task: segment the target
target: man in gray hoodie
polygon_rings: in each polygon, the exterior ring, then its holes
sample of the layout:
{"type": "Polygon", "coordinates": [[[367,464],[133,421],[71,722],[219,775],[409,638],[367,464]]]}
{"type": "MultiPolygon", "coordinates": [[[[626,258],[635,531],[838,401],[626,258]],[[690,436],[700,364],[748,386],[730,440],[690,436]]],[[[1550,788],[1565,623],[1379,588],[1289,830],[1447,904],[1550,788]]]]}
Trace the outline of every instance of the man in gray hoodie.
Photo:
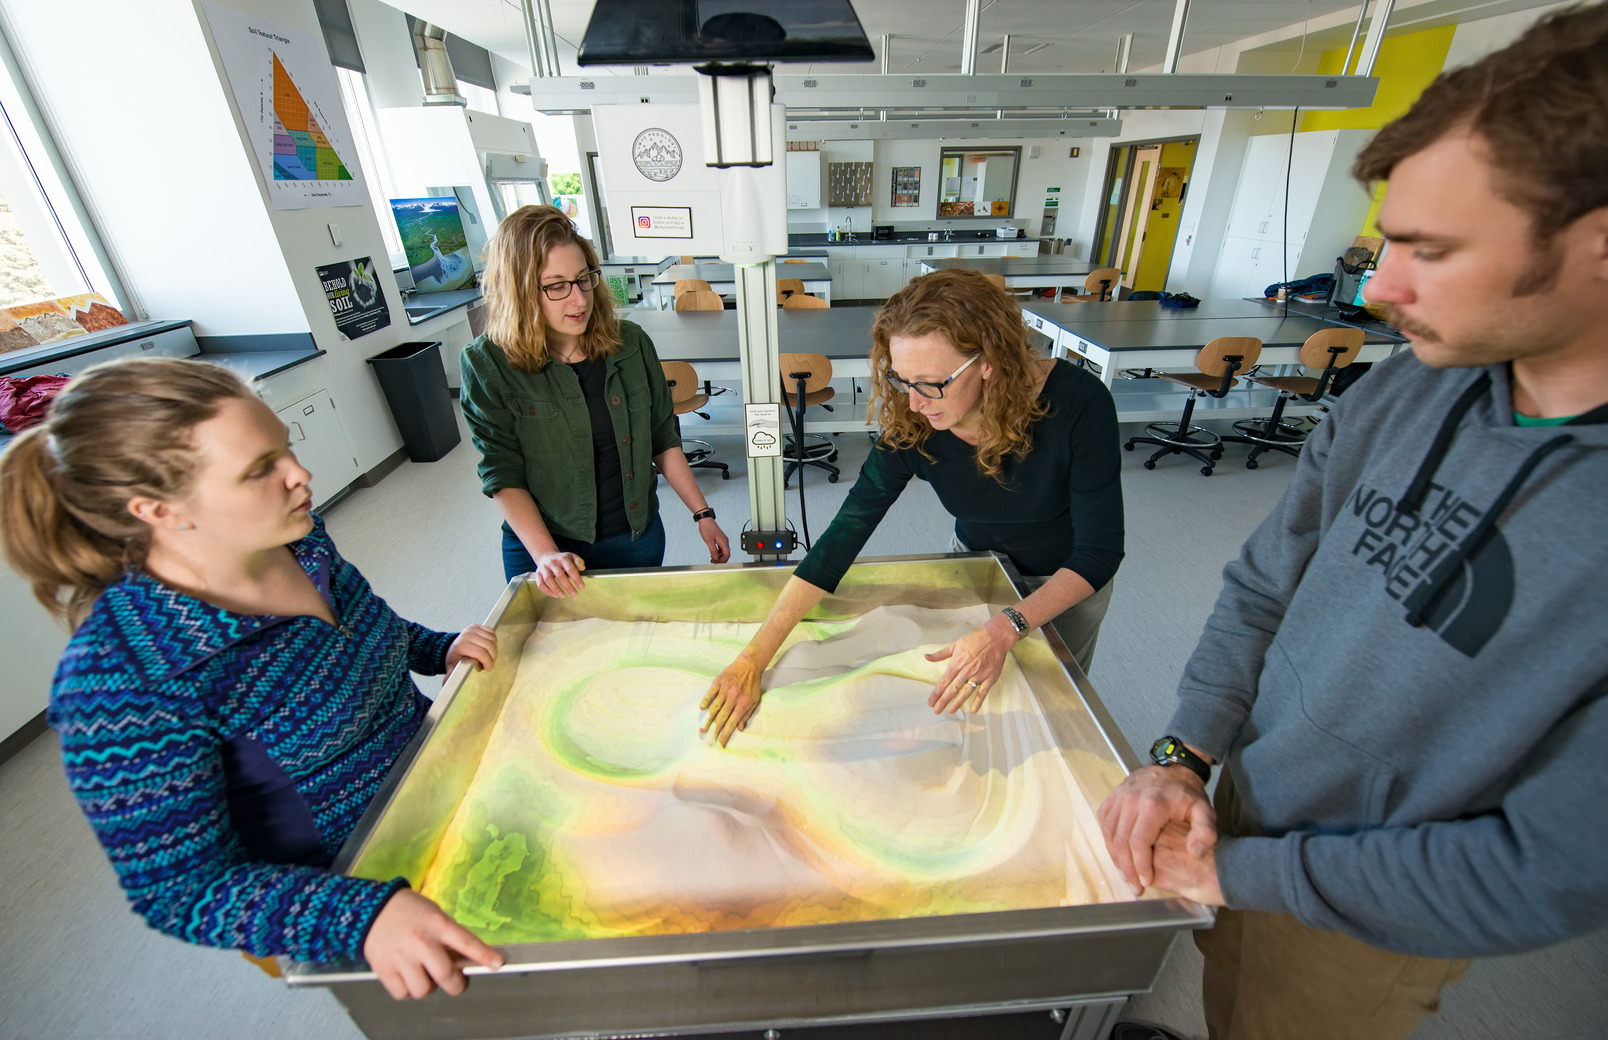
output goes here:
{"type": "Polygon", "coordinates": [[[1390,180],[1378,223],[1391,244],[1368,289],[1413,343],[1353,387],[1307,441],[1287,494],[1225,571],[1225,587],[1181,682],[1178,709],[1147,767],[1134,771],[1100,809],[1108,847],[1132,884],[1158,886],[1225,909],[1197,941],[1205,955],[1204,1004],[1213,1039],[1407,1036],[1472,957],[1530,949],[1608,924],[1608,845],[1602,759],[1608,744],[1608,6],[1553,14],[1504,51],[1440,77],[1407,114],[1381,131],[1356,163],[1362,181],[1390,180]],[[1211,765],[1223,762],[1215,813],[1204,792],[1211,765]]]}

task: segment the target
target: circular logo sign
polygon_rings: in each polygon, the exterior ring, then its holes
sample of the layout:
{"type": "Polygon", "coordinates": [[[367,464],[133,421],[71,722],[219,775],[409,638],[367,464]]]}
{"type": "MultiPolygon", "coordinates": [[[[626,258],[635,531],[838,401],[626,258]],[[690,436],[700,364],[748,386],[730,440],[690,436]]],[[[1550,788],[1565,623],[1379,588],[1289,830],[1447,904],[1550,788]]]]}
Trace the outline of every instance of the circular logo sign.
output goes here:
{"type": "Polygon", "coordinates": [[[676,138],[667,131],[657,128],[649,128],[638,134],[633,143],[633,161],[637,169],[648,179],[658,182],[668,181],[678,174],[683,165],[683,150],[676,138]]]}

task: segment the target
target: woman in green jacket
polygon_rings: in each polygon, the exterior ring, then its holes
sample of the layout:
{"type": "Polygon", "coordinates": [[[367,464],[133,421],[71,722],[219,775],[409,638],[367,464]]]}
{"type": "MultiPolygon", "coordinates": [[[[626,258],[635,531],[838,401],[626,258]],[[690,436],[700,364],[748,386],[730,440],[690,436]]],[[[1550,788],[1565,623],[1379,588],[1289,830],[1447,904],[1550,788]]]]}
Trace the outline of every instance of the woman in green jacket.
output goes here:
{"type": "Polygon", "coordinates": [[[583,569],[655,567],[663,564],[665,537],[657,506],[655,465],[692,514],[714,564],[729,560],[729,542],[708,506],[682,450],[670,393],[651,340],[637,325],[617,320],[609,295],[597,292],[601,276],[596,252],[561,211],[551,206],[524,206],[503,220],[488,244],[484,288],[488,311],[487,332],[463,349],[460,400],[474,442],[482,456],[478,469],[484,493],[495,500],[503,516],[503,558],[506,577],[532,572],[542,592],[559,598],[580,592],[583,569]]]}

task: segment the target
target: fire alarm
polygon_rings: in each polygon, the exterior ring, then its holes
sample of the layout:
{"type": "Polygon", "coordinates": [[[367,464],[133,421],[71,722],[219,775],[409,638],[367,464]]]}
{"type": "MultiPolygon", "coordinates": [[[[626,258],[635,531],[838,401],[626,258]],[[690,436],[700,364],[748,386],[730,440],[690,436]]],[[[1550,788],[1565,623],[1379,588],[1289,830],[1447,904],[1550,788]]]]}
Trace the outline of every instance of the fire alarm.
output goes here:
{"type": "Polygon", "coordinates": [[[1075,158],[1079,157],[1080,151],[1079,147],[1074,146],[1070,148],[1070,158],[1075,158]]]}

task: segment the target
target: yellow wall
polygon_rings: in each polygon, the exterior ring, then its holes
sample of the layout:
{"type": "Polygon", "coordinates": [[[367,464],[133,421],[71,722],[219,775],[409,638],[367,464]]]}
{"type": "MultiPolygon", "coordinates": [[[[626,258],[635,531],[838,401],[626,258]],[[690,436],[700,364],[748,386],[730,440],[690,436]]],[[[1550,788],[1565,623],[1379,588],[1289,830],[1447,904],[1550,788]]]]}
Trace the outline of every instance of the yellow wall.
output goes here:
{"type": "MultiPolygon", "coordinates": [[[[1160,206],[1149,211],[1149,221],[1145,224],[1146,235],[1138,269],[1130,285],[1135,290],[1164,290],[1179,222],[1180,198],[1159,199],[1160,206]]],[[[1195,142],[1174,141],[1163,144],[1160,164],[1161,168],[1182,167],[1186,172],[1186,183],[1197,151],[1195,142]]]]}
{"type": "MultiPolygon", "coordinates": [[[[1377,129],[1405,113],[1443,68],[1456,27],[1450,25],[1418,32],[1385,37],[1373,71],[1380,81],[1373,105],[1367,108],[1312,112],[1303,116],[1301,131],[1337,129],[1377,129]]],[[[1379,236],[1376,220],[1385,189],[1382,182],[1376,189],[1372,204],[1359,235],[1379,236]]],[[[1331,75],[1339,73],[1345,56],[1343,48],[1323,53],[1316,74],[1331,75]]]]}

